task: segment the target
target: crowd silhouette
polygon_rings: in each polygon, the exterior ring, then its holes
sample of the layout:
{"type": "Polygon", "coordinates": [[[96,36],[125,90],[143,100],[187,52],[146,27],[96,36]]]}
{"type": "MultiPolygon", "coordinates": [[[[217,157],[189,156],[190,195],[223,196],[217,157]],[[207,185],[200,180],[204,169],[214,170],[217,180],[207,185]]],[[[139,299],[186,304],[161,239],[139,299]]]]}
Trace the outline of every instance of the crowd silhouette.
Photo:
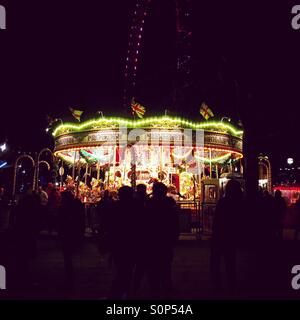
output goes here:
{"type": "MultiPolygon", "coordinates": [[[[168,189],[162,182],[155,182],[150,196],[146,191],[146,185],[140,184],[134,189],[126,185],[119,189],[116,197],[108,190],[103,191],[101,199],[95,207],[97,226],[95,233],[96,244],[100,255],[108,257],[111,266],[114,270],[114,277],[107,298],[112,299],[171,299],[173,295],[172,266],[174,250],[180,235],[179,217],[180,209],[173,198],[167,195],[168,189]]],[[[238,250],[242,247],[254,248],[259,262],[259,272],[256,273],[257,281],[262,286],[268,286],[271,280],[264,276],[268,267],[283,236],[283,222],[287,206],[279,190],[273,196],[266,191],[259,190],[256,197],[249,199],[244,193],[238,181],[230,179],[225,188],[225,194],[217,203],[212,228],[210,264],[212,291],[213,296],[222,298],[225,291],[229,297],[236,297],[238,272],[237,267],[238,250]]],[[[28,262],[37,255],[37,238],[41,230],[46,230],[50,236],[57,234],[64,261],[65,285],[68,290],[73,288],[74,278],[73,255],[80,251],[85,238],[86,216],[84,205],[69,191],[60,192],[50,183],[45,191],[41,187],[37,192],[29,191],[20,198],[10,215],[11,236],[15,259],[14,271],[17,275],[15,281],[20,286],[26,286],[30,280],[28,262]]],[[[300,208],[299,200],[295,207],[300,208]]]]}
{"type": "Polygon", "coordinates": [[[224,258],[227,278],[228,282],[228,286],[231,292],[234,293],[236,286],[236,260],[237,248],[239,237],[240,225],[239,221],[241,214],[244,210],[243,195],[239,182],[232,180],[227,183],[225,191],[225,196],[218,201],[214,218],[211,253],[211,268],[213,284],[215,292],[219,293],[222,292],[221,279],[221,273],[220,269],[222,256],[224,258]]]}
{"type": "Polygon", "coordinates": [[[152,198],[148,198],[144,185],[138,185],[136,194],[131,187],[125,186],[121,187],[118,192],[118,200],[114,202],[108,198],[107,193],[98,206],[98,210],[101,221],[103,236],[99,239],[104,242],[107,247],[108,252],[110,252],[116,269],[116,276],[113,282],[110,294],[110,298],[121,299],[132,297],[137,297],[139,291],[144,277],[148,278],[149,288],[149,296],[159,298],[171,295],[172,288],[171,273],[172,250],[178,238],[178,215],[176,209],[176,204],[171,198],[167,197],[167,189],[165,185],[161,183],[156,183],[153,188],[152,198]]]}

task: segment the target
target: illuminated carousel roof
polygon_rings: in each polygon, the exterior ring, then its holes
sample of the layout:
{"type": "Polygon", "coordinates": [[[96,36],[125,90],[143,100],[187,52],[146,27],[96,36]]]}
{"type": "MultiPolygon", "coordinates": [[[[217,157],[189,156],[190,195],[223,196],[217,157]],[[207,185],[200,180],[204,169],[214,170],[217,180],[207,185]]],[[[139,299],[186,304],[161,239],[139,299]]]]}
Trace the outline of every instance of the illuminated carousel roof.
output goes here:
{"type": "MultiPolygon", "coordinates": [[[[133,129],[145,129],[145,140],[140,142],[144,142],[142,149],[148,148],[155,153],[155,149],[159,146],[171,146],[162,143],[160,139],[162,135],[169,135],[176,139],[185,138],[185,129],[192,129],[193,133],[200,129],[203,133],[203,142],[201,147],[197,146],[196,141],[189,147],[183,146],[178,148],[188,155],[193,151],[196,157],[205,162],[224,162],[230,157],[239,158],[243,157],[242,150],[242,141],[243,131],[238,129],[231,124],[215,121],[193,122],[188,120],[166,116],[161,117],[147,118],[139,120],[133,120],[121,118],[102,118],[91,120],[81,123],[68,123],[59,125],[53,132],[55,143],[54,154],[69,163],[76,161],[83,163],[99,163],[104,164],[108,162],[107,157],[112,157],[113,151],[116,146],[122,146],[129,141],[129,132],[133,129]],[[155,139],[152,135],[151,140],[152,146],[148,145],[147,135],[153,131],[157,134],[155,139]],[[125,133],[119,130],[125,128],[125,133]]],[[[176,156],[176,151],[172,156],[176,156]]]]}
{"type": "Polygon", "coordinates": [[[70,133],[99,130],[104,129],[115,129],[123,126],[129,128],[158,128],[171,129],[178,128],[201,129],[209,131],[224,132],[239,137],[243,136],[243,131],[230,124],[216,121],[211,121],[195,122],[180,118],[165,116],[160,117],[154,117],[137,120],[132,120],[123,118],[105,117],[86,121],[82,123],[67,123],[59,125],[53,132],[53,136],[55,137],[63,134],[70,133]]]}

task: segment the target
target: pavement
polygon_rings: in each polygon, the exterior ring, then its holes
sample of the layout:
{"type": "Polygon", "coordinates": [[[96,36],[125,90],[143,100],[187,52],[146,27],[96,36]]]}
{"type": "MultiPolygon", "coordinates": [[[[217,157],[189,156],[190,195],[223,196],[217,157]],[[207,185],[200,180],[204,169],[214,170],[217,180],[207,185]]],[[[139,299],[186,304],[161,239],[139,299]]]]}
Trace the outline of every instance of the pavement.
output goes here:
{"type": "MultiPolygon", "coordinates": [[[[291,283],[292,277],[291,270],[294,265],[300,265],[300,236],[295,240],[295,233],[293,229],[285,228],[283,234],[283,240],[268,247],[261,243],[255,248],[247,246],[239,249],[237,257],[237,292],[233,295],[214,293],[212,289],[209,266],[210,256],[210,239],[202,237],[201,241],[193,234],[186,233],[181,235],[180,240],[175,248],[172,274],[174,286],[173,299],[195,300],[232,298],[243,299],[300,299],[300,290],[292,290],[291,283]]],[[[38,236],[38,256],[30,261],[28,278],[25,286],[21,287],[15,284],[15,272],[13,267],[16,263],[13,250],[8,242],[0,243],[0,265],[7,267],[7,290],[0,290],[0,299],[19,299],[46,300],[51,299],[66,300],[92,300],[106,299],[114,276],[114,268],[108,256],[100,256],[95,240],[88,231],[81,251],[74,255],[75,279],[72,289],[66,289],[65,285],[63,256],[57,234],[50,234],[43,232],[38,236]],[[7,251],[8,261],[1,261],[2,251],[7,251]]],[[[0,237],[8,226],[8,219],[6,215],[0,216],[2,231],[0,227],[0,237]]],[[[140,299],[144,298],[142,289],[140,299]]]]}
{"type": "MultiPolygon", "coordinates": [[[[300,264],[300,242],[287,239],[276,245],[276,249],[262,254],[253,249],[245,248],[239,250],[237,260],[238,277],[237,293],[233,296],[214,294],[211,285],[209,268],[210,248],[210,241],[181,241],[176,245],[173,265],[174,299],[195,300],[228,298],[247,299],[300,299],[300,293],[291,288],[291,269],[294,264],[300,264]]],[[[94,238],[86,238],[81,250],[74,257],[75,275],[75,282],[72,289],[65,290],[64,281],[64,267],[62,254],[57,236],[44,233],[39,236],[38,243],[38,256],[30,262],[28,282],[24,288],[10,288],[13,272],[8,272],[7,290],[0,293],[0,299],[19,299],[46,300],[50,299],[61,300],[99,300],[106,299],[114,274],[114,269],[108,257],[99,255],[94,238]]]]}

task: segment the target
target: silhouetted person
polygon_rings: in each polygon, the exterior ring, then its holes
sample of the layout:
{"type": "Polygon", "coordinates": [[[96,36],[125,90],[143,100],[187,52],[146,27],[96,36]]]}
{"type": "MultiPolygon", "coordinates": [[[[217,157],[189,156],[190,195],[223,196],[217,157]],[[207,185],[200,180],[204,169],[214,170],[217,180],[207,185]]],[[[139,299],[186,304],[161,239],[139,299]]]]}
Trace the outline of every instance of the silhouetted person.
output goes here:
{"type": "Polygon", "coordinates": [[[0,204],[4,205],[7,204],[8,200],[9,200],[8,196],[4,187],[1,187],[0,190],[0,204]]]}
{"type": "Polygon", "coordinates": [[[109,219],[108,228],[111,252],[116,271],[116,275],[113,281],[110,296],[110,298],[119,299],[127,298],[129,293],[135,263],[138,240],[136,236],[136,219],[137,213],[134,205],[133,190],[131,187],[123,186],[118,191],[119,200],[114,203],[114,207],[109,219]]]}
{"type": "Polygon", "coordinates": [[[100,254],[104,254],[108,253],[110,249],[109,246],[108,240],[109,234],[109,220],[112,214],[113,206],[113,202],[114,202],[111,197],[109,190],[105,190],[101,199],[98,203],[96,207],[97,220],[99,237],[100,242],[98,247],[100,254]]]}
{"type": "Polygon", "coordinates": [[[58,228],[59,236],[61,241],[63,254],[64,258],[65,272],[65,276],[66,284],[68,287],[72,286],[73,280],[73,265],[72,258],[74,253],[79,249],[83,239],[85,222],[84,224],[84,207],[79,199],[75,199],[72,193],[68,191],[64,191],[61,196],[61,203],[58,214],[58,228]]]}
{"type": "Polygon", "coordinates": [[[146,201],[148,198],[147,192],[147,188],[145,184],[138,184],[136,188],[135,199],[137,202],[140,201],[142,206],[144,206],[146,201]]]}
{"type": "Polygon", "coordinates": [[[226,279],[228,284],[228,288],[231,294],[235,292],[236,286],[236,258],[239,234],[240,217],[243,212],[243,193],[238,181],[234,180],[229,180],[225,188],[225,196],[218,201],[213,224],[213,229],[211,253],[211,267],[213,286],[216,293],[222,293],[223,289],[221,271],[221,259],[224,258],[225,265],[226,279]]]}
{"type": "Polygon", "coordinates": [[[275,236],[279,239],[282,239],[283,233],[283,222],[287,207],[284,199],[280,190],[276,190],[275,192],[274,203],[275,212],[273,213],[275,214],[274,221],[275,236]]]}
{"type": "MultiPolygon", "coordinates": [[[[6,195],[5,189],[6,188],[2,187],[0,189],[0,221],[4,221],[4,219],[3,218],[6,213],[8,203],[8,199],[6,195]]],[[[0,230],[3,226],[0,225],[0,230]]]]}
{"type": "Polygon", "coordinates": [[[150,295],[152,299],[166,298],[170,298],[172,293],[172,284],[171,269],[173,257],[173,248],[178,239],[179,233],[179,227],[177,207],[175,200],[167,196],[167,187],[161,182],[153,184],[153,196],[147,201],[146,210],[147,216],[145,220],[145,245],[147,253],[147,259],[149,282],[150,295]]]}
{"type": "Polygon", "coordinates": [[[300,230],[300,195],[299,197],[295,204],[295,216],[296,214],[295,221],[295,235],[294,240],[298,240],[298,238],[300,230]]]}
{"type": "Polygon", "coordinates": [[[269,297],[277,291],[276,286],[279,284],[279,280],[274,282],[274,274],[280,273],[280,269],[281,261],[278,260],[279,253],[281,249],[280,244],[277,240],[277,234],[279,223],[279,217],[282,213],[277,213],[276,202],[273,196],[269,194],[269,192],[265,190],[261,201],[261,205],[259,209],[260,220],[258,220],[258,226],[259,230],[258,234],[260,242],[257,248],[258,258],[258,277],[259,281],[258,286],[260,295],[269,297]],[[270,266],[272,266],[272,272],[270,272],[270,266]]]}
{"type": "Polygon", "coordinates": [[[47,217],[47,211],[48,195],[46,191],[45,192],[41,186],[40,185],[38,189],[38,193],[40,200],[40,220],[41,228],[45,228],[46,227],[47,217]]]}
{"type": "Polygon", "coordinates": [[[275,204],[275,200],[273,196],[266,190],[264,190],[260,209],[260,215],[261,217],[259,222],[261,230],[260,234],[261,234],[262,238],[262,242],[267,246],[269,246],[273,243],[276,238],[276,234],[275,233],[277,221],[278,219],[276,215],[275,204]]]}
{"type": "Polygon", "coordinates": [[[14,210],[14,224],[13,226],[16,249],[17,277],[16,278],[17,284],[22,286],[29,281],[28,277],[29,275],[28,264],[31,259],[36,257],[37,250],[36,246],[36,242],[38,231],[38,216],[40,208],[39,205],[39,197],[34,192],[29,192],[23,196],[14,210]]]}
{"type": "Polygon", "coordinates": [[[49,184],[46,191],[48,195],[47,210],[47,227],[50,234],[56,227],[58,211],[60,205],[61,197],[60,193],[57,189],[53,184],[49,184]]]}
{"type": "Polygon", "coordinates": [[[102,224],[106,225],[105,224],[105,221],[107,216],[108,216],[110,211],[112,210],[112,206],[113,202],[112,198],[111,198],[109,190],[105,190],[103,193],[103,195],[98,203],[96,207],[97,212],[100,225],[100,229],[102,224]]]}
{"type": "Polygon", "coordinates": [[[46,191],[45,192],[41,186],[39,186],[38,190],[38,194],[40,198],[40,202],[42,206],[46,206],[48,202],[48,195],[46,191]]]}
{"type": "Polygon", "coordinates": [[[4,187],[0,187],[0,201],[2,201],[5,195],[5,188],[4,187]]]}
{"type": "Polygon", "coordinates": [[[145,222],[146,215],[145,214],[146,205],[148,198],[147,192],[147,188],[145,184],[138,184],[136,188],[135,199],[134,204],[137,211],[136,224],[137,240],[140,244],[136,255],[136,262],[134,271],[133,284],[133,297],[137,297],[143,279],[146,275],[147,265],[147,252],[144,245],[145,237],[145,230],[147,226],[145,222]]]}

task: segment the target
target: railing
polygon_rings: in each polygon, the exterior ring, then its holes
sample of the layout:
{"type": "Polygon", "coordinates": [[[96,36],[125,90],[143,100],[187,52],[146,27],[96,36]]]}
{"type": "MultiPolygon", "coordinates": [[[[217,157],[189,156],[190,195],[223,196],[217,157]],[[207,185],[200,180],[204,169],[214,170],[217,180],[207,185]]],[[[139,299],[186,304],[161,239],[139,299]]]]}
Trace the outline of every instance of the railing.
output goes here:
{"type": "MultiPolygon", "coordinates": [[[[212,233],[213,218],[214,216],[216,205],[214,204],[204,204],[199,201],[180,201],[176,204],[178,204],[179,210],[179,226],[181,235],[185,235],[188,239],[206,239],[211,237],[212,233]]],[[[89,233],[93,233],[99,228],[98,223],[97,214],[95,210],[95,205],[91,204],[85,204],[86,229],[89,233]]],[[[7,228],[11,221],[11,212],[15,203],[12,202],[6,206],[5,205],[5,210],[2,206],[0,221],[0,230],[7,228]]]]}
{"type": "Polygon", "coordinates": [[[190,234],[195,235],[196,239],[209,238],[211,237],[212,233],[213,218],[215,212],[216,204],[212,203],[202,203],[199,201],[179,201],[178,205],[180,209],[179,216],[179,222],[180,230],[181,234],[190,234]]]}

